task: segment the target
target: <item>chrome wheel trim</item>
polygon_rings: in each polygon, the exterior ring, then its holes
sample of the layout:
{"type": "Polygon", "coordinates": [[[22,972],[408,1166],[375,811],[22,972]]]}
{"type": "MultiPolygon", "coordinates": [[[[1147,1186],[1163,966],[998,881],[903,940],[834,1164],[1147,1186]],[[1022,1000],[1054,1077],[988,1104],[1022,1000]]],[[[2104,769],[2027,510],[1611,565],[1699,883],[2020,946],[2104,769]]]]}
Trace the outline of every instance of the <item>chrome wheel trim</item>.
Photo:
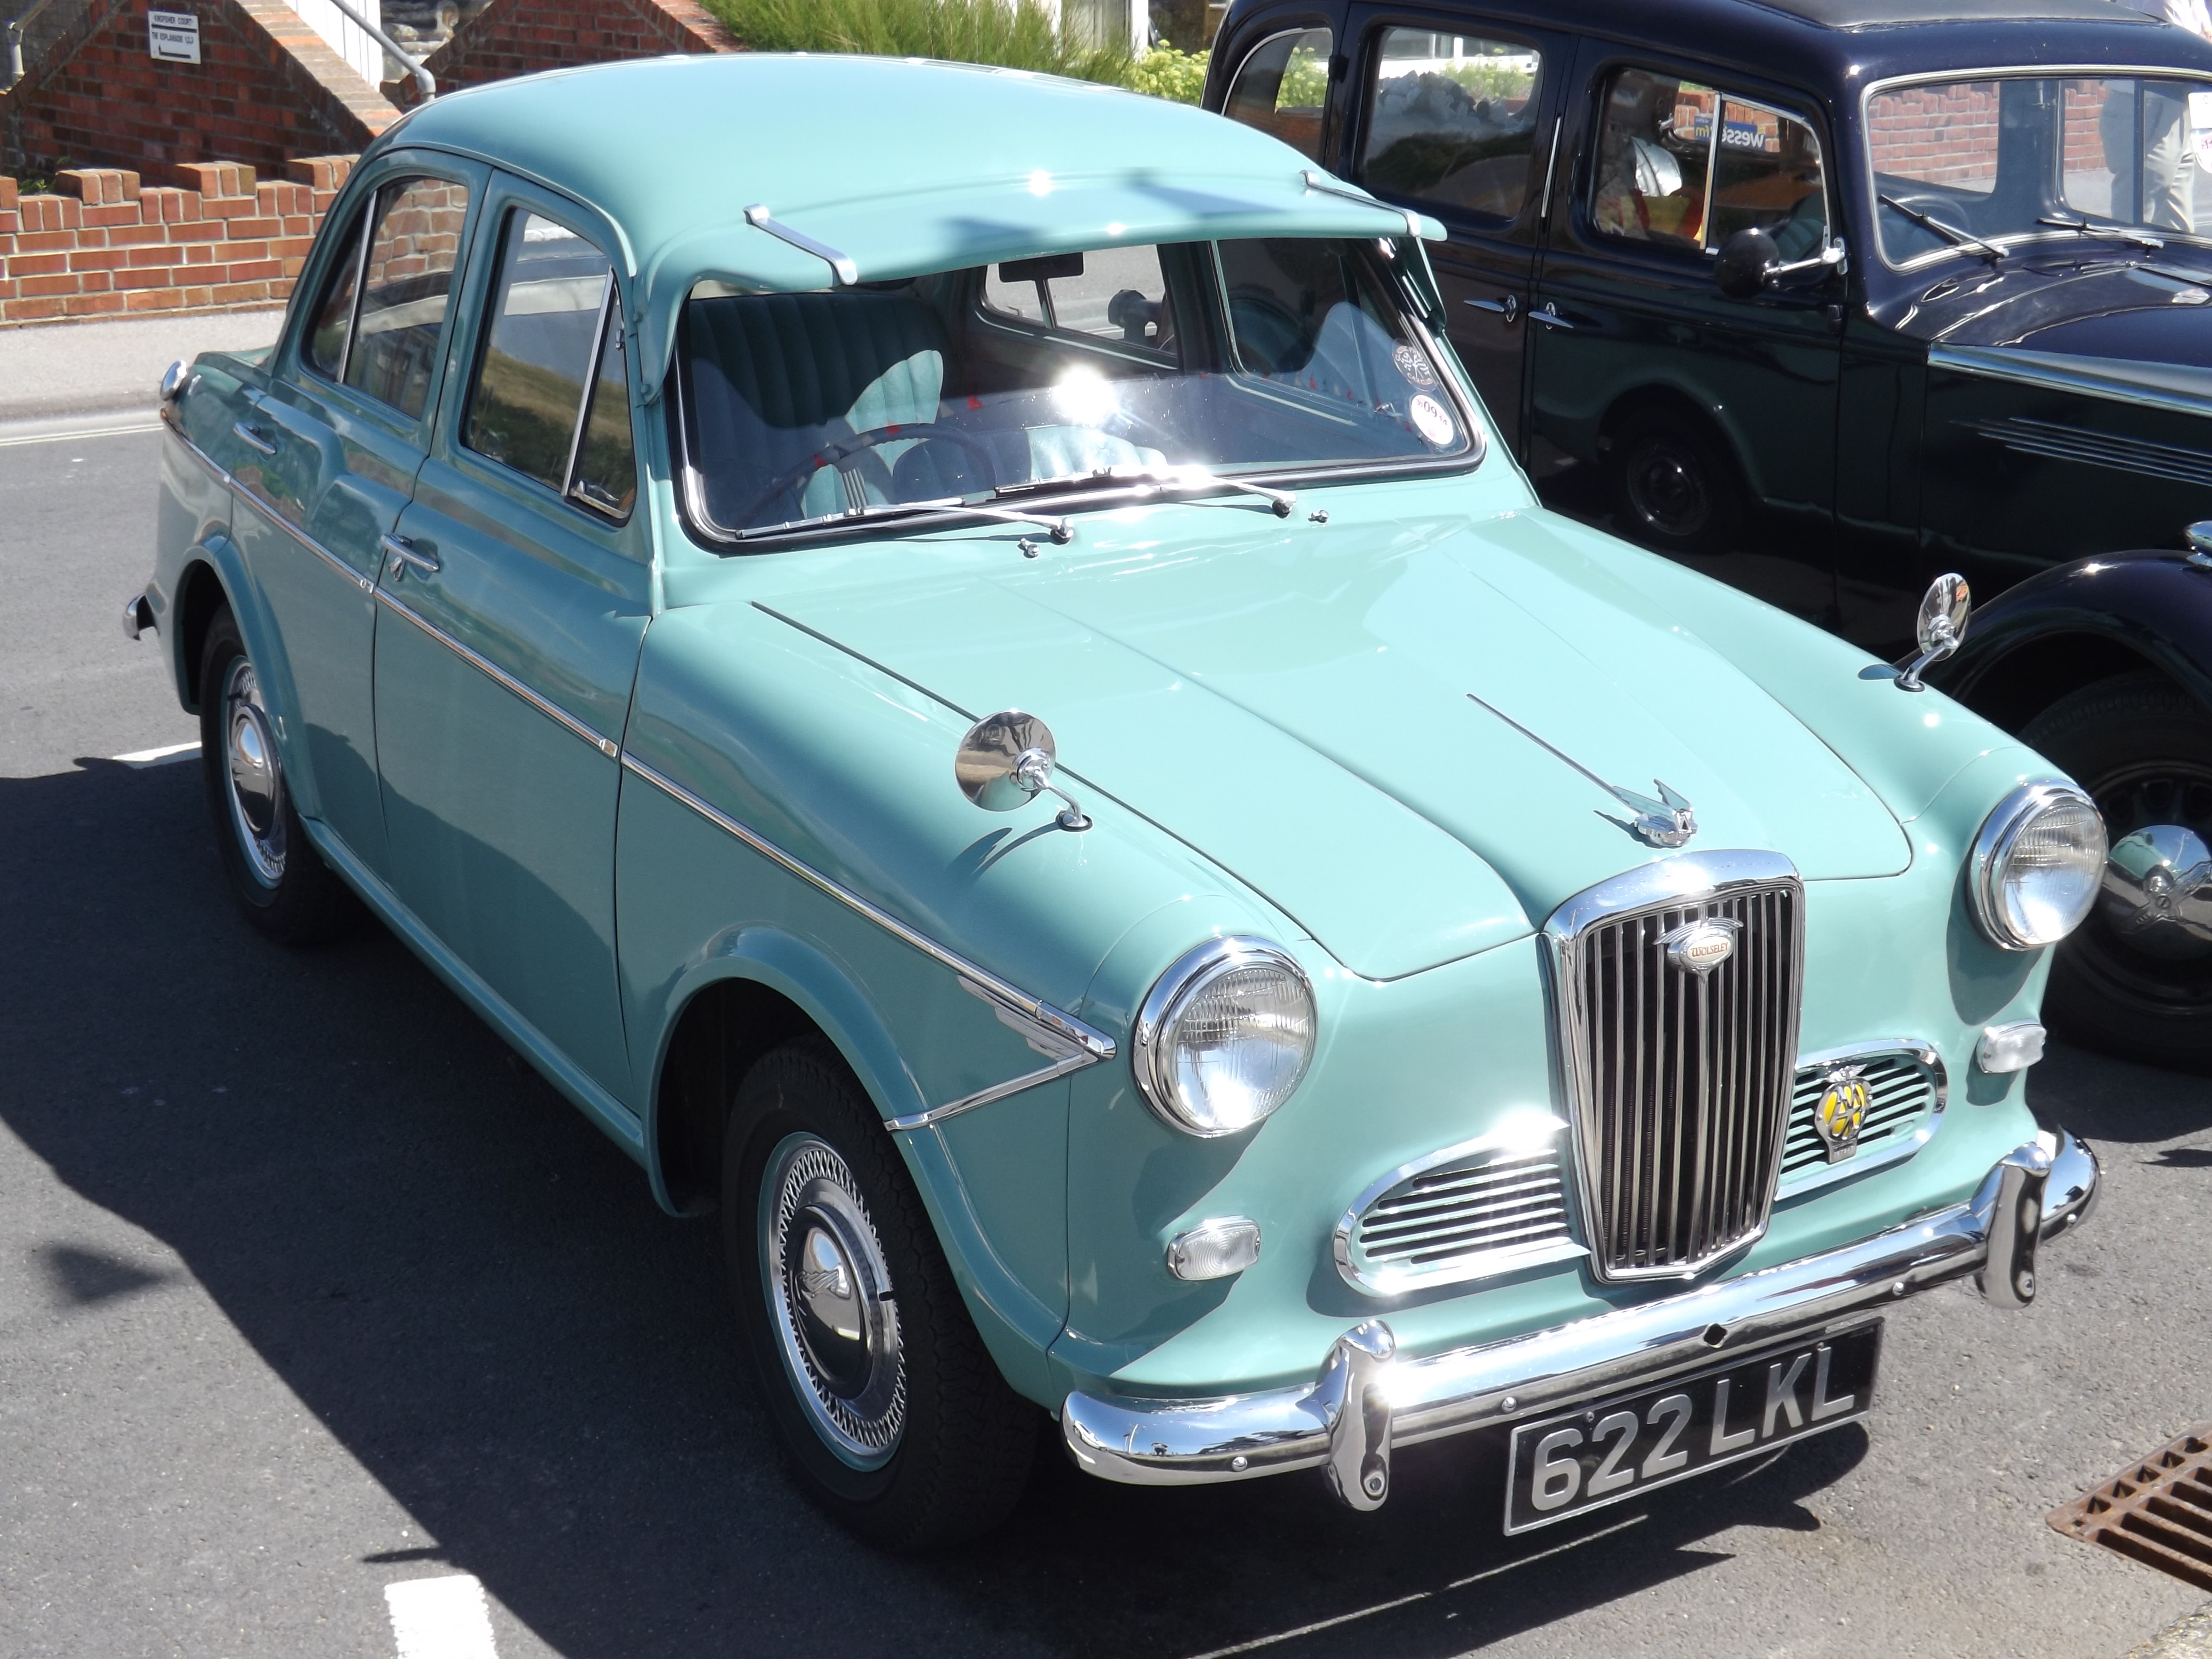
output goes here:
{"type": "Polygon", "coordinates": [[[2145,956],[2171,962],[2212,957],[2212,850],[2195,830],[2184,825],[2159,823],[2139,829],[2120,838],[2111,848],[2104,872],[2099,907],[2113,934],[2145,956]]]}
{"type": "Polygon", "coordinates": [[[226,677],[221,706],[225,793],[234,831],[249,870],[262,886],[274,890],[283,882],[288,854],[284,828],[284,788],[281,760],[252,663],[242,655],[233,662],[226,677]]]}
{"type": "Polygon", "coordinates": [[[849,1167],[830,1144],[810,1133],[787,1135],[773,1151],[763,1179],[756,1248],[779,1351],[794,1397],[814,1431],[841,1462],[862,1471],[881,1468],[896,1452],[904,1425],[907,1396],[902,1334],[888,1267],[878,1236],[849,1167]]]}

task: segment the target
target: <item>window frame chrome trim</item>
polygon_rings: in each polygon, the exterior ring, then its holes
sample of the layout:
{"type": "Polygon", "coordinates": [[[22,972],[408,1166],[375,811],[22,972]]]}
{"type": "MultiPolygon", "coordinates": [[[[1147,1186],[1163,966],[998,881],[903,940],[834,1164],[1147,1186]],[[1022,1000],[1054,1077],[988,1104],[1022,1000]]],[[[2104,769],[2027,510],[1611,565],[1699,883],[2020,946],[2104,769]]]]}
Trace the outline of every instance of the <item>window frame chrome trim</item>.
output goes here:
{"type": "MultiPolygon", "coordinates": [[[[1788,1029],[1779,1037],[1784,1050],[1795,1055],[1802,1012],[1806,935],[1803,878],[1792,860],[1781,854],[1753,848],[1677,852],[1601,882],[1564,901],[1540,930],[1553,1049],[1565,1098],[1559,1113],[1572,1125],[1573,1173],[1584,1241],[1601,1238],[1589,1141],[1595,1130],[1584,1107],[1589,1093],[1585,1056],[1578,1052],[1577,1023],[1568,1008],[1576,946],[1590,928],[1656,906],[1711,902],[1746,888],[1761,888],[1786,880],[1797,885],[1797,910],[1788,1029]],[[1685,874],[1703,884],[1686,885],[1685,874]]],[[[1722,1249],[1693,1263],[1659,1269],[1610,1270],[1594,1246],[1589,1252],[1589,1270],[1595,1282],[1606,1285],[1692,1280],[1721,1268],[1760,1241],[1771,1228],[1787,1129],[1786,1112],[1765,1181],[1766,1201],[1759,1224],[1722,1249]]]]}
{"type": "MultiPolygon", "coordinates": [[[[1388,1275],[1358,1267],[1353,1260],[1353,1243],[1360,1220],[1367,1210],[1393,1188],[1418,1175],[1490,1150],[1508,1147],[1522,1138],[1512,1131],[1500,1128],[1406,1163],[1370,1183],[1343,1213],[1332,1234],[1332,1252],[1340,1275],[1353,1288],[1367,1295],[1387,1299],[1587,1256],[1589,1248],[1573,1237],[1573,1224],[1579,1219],[1573,1195],[1563,1190],[1560,1206],[1570,1235],[1561,1240],[1472,1252],[1430,1269],[1412,1269],[1388,1275]]],[[[1573,1136],[1573,1124],[1554,1109],[1541,1115],[1554,1126],[1550,1138],[1563,1189],[1577,1184],[1571,1148],[1561,1156],[1560,1135],[1573,1136]]]]}
{"type": "MultiPolygon", "coordinates": [[[[1796,1174],[1784,1172],[1778,1176],[1774,1203],[1795,1200],[1845,1180],[1909,1160],[1925,1146],[1941,1127],[1948,1106],[1949,1083],[1948,1068],[1936,1044],[1917,1038],[1871,1039],[1799,1055],[1792,1075],[1815,1067],[1906,1054],[1932,1073],[1934,1101],[1926,1118],[1909,1133],[1870,1151],[1858,1150],[1840,1162],[1815,1164],[1796,1174]]],[[[1784,1135],[1785,1157],[1789,1130],[1786,1123],[1784,1135]]]]}

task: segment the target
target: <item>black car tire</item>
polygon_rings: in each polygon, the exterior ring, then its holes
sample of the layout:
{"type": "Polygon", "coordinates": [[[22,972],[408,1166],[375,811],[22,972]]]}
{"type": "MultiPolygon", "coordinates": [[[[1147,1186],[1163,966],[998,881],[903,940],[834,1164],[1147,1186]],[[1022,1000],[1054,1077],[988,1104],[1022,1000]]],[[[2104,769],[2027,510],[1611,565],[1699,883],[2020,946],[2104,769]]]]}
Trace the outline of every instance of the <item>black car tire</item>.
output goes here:
{"type": "Polygon", "coordinates": [[[811,1498],[846,1528],[888,1551],[912,1553],[949,1547],[988,1533],[1007,1517],[1026,1487],[1039,1438],[1041,1413],[1007,1386],[969,1317],[912,1178],[881,1118],[842,1059],[824,1042],[810,1037],[772,1050],[750,1066],[738,1089],[724,1139],[721,1217],[731,1291],[766,1405],[790,1464],[811,1498]],[[832,1294],[849,1285],[860,1339],[808,1321],[805,1279],[832,1294]],[[860,1457],[831,1449],[850,1427],[869,1449],[860,1457]],[[844,1241],[822,1255],[817,1236],[844,1241]],[[817,1365],[816,1348],[841,1350],[817,1365]]]}
{"type": "Polygon", "coordinates": [[[248,920],[270,939],[294,945],[315,943],[344,931],[358,915],[358,902],[310,842],[294,804],[254,670],[231,611],[225,605],[212,617],[203,641],[199,674],[202,772],[212,824],[229,887],[248,920]],[[234,742],[242,739],[256,750],[263,789],[245,790],[234,763],[234,742]]]}
{"type": "MultiPolygon", "coordinates": [[[[2160,675],[2145,674],[2100,682],[2059,700],[2024,727],[2021,738],[2066,770],[2094,798],[2114,842],[2149,823],[2179,822],[2212,844],[2212,713],[2160,675]]],[[[2127,1059],[2197,1070],[2212,1070],[2212,951],[2183,961],[2155,958],[2128,945],[2109,921],[2100,906],[2057,951],[2046,996],[2046,1018],[2052,1029],[2079,1042],[2127,1059]]]]}
{"type": "Polygon", "coordinates": [[[1744,493],[1733,458],[1704,421],[1683,412],[1651,407],[1630,416],[1612,436],[1607,477],[1626,537],[1664,553],[1717,553],[1728,551],[1745,519],[1744,493]]]}

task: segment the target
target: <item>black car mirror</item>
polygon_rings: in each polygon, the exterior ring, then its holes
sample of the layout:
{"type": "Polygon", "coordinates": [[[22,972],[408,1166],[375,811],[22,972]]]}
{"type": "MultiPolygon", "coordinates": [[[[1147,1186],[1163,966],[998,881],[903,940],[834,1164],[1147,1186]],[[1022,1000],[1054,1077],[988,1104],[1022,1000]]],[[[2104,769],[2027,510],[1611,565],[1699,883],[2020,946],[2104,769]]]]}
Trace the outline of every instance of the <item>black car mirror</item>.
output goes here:
{"type": "Polygon", "coordinates": [[[1718,252],[1715,272],[1717,283],[1723,294],[1732,299],[1748,300],[1761,292],[1782,263],[1774,240],[1765,231],[1749,226],[1729,235],[1718,252]]]}

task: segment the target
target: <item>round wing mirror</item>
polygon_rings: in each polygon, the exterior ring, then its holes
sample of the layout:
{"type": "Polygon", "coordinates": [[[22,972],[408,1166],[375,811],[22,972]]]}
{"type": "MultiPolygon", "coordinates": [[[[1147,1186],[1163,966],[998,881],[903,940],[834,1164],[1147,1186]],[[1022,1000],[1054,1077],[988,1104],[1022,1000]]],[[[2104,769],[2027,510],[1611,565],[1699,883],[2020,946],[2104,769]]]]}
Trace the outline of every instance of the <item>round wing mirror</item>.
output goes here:
{"type": "Polygon", "coordinates": [[[1050,782],[1056,763],[1056,748],[1049,727],[1038,717],[1017,710],[1006,710],[984,717],[971,726],[961,740],[955,759],[955,779],[964,795],[982,810],[997,812],[1016,811],[1042,793],[1049,793],[1066,804],[1058,820],[1064,829],[1089,829],[1091,821],[1070,796],[1050,782]]]}
{"type": "Polygon", "coordinates": [[[1772,270],[1782,263],[1773,238],[1756,227],[1741,229],[1729,237],[1719,250],[1715,268],[1716,283],[1723,295],[1732,299],[1747,300],[1756,296],[1765,286],[1772,270]]]}
{"type": "Polygon", "coordinates": [[[1927,591],[1919,608],[1917,627],[1917,656],[1894,680],[1899,690],[1914,693],[1923,689],[1920,675],[1923,669],[1954,654],[1963,641],[1971,608],[1971,588],[1964,577],[1954,572],[1936,577],[1927,591]]]}

